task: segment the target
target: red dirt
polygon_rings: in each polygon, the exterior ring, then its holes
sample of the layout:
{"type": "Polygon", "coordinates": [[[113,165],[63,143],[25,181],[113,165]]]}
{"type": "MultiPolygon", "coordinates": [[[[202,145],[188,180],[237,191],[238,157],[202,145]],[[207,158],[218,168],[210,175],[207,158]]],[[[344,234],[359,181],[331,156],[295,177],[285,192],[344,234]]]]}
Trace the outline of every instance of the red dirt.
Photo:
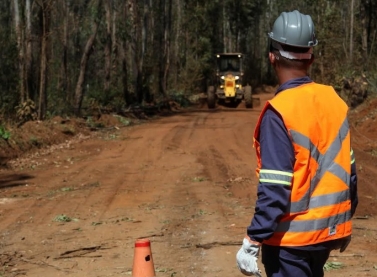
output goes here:
{"type": "MultiPolygon", "coordinates": [[[[242,276],[236,266],[235,257],[253,213],[257,182],[254,172],[256,164],[254,152],[251,146],[253,131],[261,106],[252,110],[239,109],[197,110],[186,110],[127,128],[120,128],[119,121],[110,116],[102,118],[104,124],[119,127],[93,133],[84,128],[83,122],[63,122],[59,117],[47,123],[29,123],[23,127],[23,136],[30,139],[25,149],[38,142],[43,145],[46,140],[56,139],[56,143],[47,148],[42,148],[8,162],[9,168],[0,170],[0,220],[1,224],[0,257],[0,276],[131,276],[134,243],[137,238],[146,237],[151,239],[154,264],[157,276],[201,276],[205,277],[242,276]]],[[[354,221],[354,239],[345,253],[333,252],[329,260],[341,262],[345,267],[326,272],[325,276],[377,276],[377,224],[374,220],[376,216],[377,190],[375,183],[377,176],[375,144],[377,137],[374,115],[375,105],[371,102],[350,113],[353,125],[352,135],[359,173],[359,191],[360,203],[354,221]]],[[[260,94],[262,105],[272,94],[260,94]]],[[[13,147],[15,152],[25,151],[19,147],[13,147]]]]}

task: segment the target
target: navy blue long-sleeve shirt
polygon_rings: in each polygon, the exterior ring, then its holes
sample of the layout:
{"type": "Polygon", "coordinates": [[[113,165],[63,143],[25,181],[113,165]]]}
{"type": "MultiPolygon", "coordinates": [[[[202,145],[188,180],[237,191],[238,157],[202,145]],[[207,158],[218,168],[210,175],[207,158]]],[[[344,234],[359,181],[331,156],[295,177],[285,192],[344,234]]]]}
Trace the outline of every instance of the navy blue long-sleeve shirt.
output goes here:
{"type": "MultiPolygon", "coordinates": [[[[261,152],[262,168],[293,173],[295,158],[293,145],[282,119],[278,113],[270,106],[263,116],[260,127],[260,135],[259,139],[261,152]]],[[[250,238],[255,241],[261,242],[270,238],[276,229],[279,221],[289,208],[291,190],[290,186],[278,186],[274,184],[266,182],[260,182],[258,186],[257,200],[255,209],[255,213],[250,226],[247,229],[247,233],[250,238]]],[[[357,193],[357,186],[356,165],[353,161],[351,168],[351,182],[350,186],[352,214],[353,215],[358,202],[357,193]]],[[[284,90],[313,82],[309,77],[304,77],[291,80],[281,85],[277,90],[276,94],[284,90]]],[[[322,249],[325,247],[331,247],[332,242],[325,242],[312,246],[297,247],[301,249],[304,248],[308,250],[322,249]]]]}

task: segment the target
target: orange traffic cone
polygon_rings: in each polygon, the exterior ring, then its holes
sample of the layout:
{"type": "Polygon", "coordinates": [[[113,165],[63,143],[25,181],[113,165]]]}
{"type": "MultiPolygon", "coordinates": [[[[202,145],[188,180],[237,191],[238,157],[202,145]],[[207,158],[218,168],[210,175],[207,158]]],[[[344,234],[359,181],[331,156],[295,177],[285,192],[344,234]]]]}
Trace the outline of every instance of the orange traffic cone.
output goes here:
{"type": "Polygon", "coordinates": [[[151,244],[149,239],[137,239],[135,243],[134,256],[132,273],[132,277],[155,277],[155,271],[154,266],[151,249],[151,244]]]}

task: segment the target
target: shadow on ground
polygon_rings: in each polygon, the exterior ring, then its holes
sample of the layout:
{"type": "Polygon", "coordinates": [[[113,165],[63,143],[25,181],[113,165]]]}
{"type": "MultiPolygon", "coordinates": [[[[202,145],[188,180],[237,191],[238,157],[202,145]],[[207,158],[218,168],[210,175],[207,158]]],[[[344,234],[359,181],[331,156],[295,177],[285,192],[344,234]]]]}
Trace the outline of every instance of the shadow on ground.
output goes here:
{"type": "Polygon", "coordinates": [[[4,175],[0,176],[0,189],[2,189],[14,187],[21,186],[25,185],[25,181],[30,179],[35,178],[31,175],[25,174],[7,174],[9,175],[4,175]]]}

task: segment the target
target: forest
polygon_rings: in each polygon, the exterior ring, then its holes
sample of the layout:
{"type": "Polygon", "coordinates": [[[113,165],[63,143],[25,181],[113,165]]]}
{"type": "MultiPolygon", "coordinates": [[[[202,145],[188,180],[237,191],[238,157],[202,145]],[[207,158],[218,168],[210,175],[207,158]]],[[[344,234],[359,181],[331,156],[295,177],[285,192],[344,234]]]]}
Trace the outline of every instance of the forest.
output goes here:
{"type": "Polygon", "coordinates": [[[344,79],[364,77],[371,91],[376,91],[377,79],[377,51],[376,47],[377,13],[377,0],[231,0],[1,0],[0,5],[0,40],[1,48],[0,71],[0,121],[8,120],[23,121],[36,119],[42,120],[52,116],[81,115],[95,109],[103,109],[116,112],[131,106],[181,97],[188,98],[205,90],[212,77],[216,52],[240,52],[244,54],[245,70],[245,81],[254,88],[264,85],[276,85],[276,80],[267,59],[268,49],[268,33],[272,28],[273,22],[281,12],[295,10],[312,16],[319,44],[314,48],[315,60],[310,73],[313,80],[332,85],[340,92],[344,79]]]}

